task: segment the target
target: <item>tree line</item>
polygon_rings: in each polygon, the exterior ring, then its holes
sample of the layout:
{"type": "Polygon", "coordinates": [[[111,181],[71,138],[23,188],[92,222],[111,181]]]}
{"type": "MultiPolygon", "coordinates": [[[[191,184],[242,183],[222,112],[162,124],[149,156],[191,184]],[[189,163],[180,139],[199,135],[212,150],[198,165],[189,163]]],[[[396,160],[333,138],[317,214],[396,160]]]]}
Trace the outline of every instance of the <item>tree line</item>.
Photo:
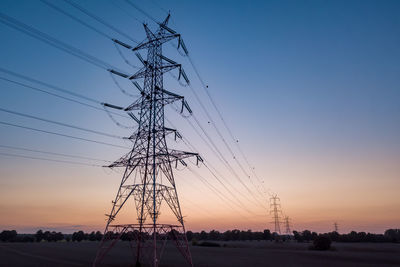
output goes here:
{"type": "MultiPolygon", "coordinates": [[[[332,232],[320,234],[306,230],[299,232],[294,230],[292,235],[279,235],[268,230],[254,232],[250,230],[246,231],[236,229],[223,232],[213,230],[209,232],[204,231],[198,232],[186,231],[188,241],[204,240],[221,241],[233,241],[262,240],[277,241],[294,240],[298,242],[310,242],[316,240],[318,236],[324,236],[335,242],[400,242],[400,229],[388,229],[382,234],[376,234],[361,232],[357,232],[353,231],[347,234],[340,234],[337,232],[332,232]]],[[[81,231],[74,232],[73,234],[64,234],[60,232],[39,230],[34,234],[19,234],[14,230],[5,230],[0,233],[0,242],[53,242],[64,241],[68,242],[95,241],[99,241],[104,237],[100,231],[88,233],[81,231]]],[[[125,241],[134,240],[137,233],[132,232],[128,232],[121,235],[121,240],[125,241]]],[[[110,232],[106,235],[116,235],[110,232]]]]}
{"type": "Polygon", "coordinates": [[[293,237],[296,241],[301,242],[308,242],[313,241],[320,235],[326,236],[331,240],[335,242],[400,242],[400,229],[388,229],[382,234],[377,234],[362,232],[351,231],[350,233],[346,234],[340,234],[335,231],[318,235],[316,232],[312,232],[307,230],[301,232],[293,231],[293,237]]]}
{"type": "Polygon", "coordinates": [[[241,231],[236,229],[223,232],[213,230],[209,232],[203,231],[194,233],[190,231],[187,232],[188,241],[195,240],[231,241],[261,240],[278,240],[282,241],[289,240],[294,240],[298,242],[310,242],[316,240],[320,236],[325,236],[335,242],[400,242],[400,229],[389,229],[384,232],[384,234],[377,234],[351,231],[349,234],[340,234],[337,232],[324,233],[320,234],[306,230],[300,232],[296,231],[293,231],[293,235],[278,235],[276,232],[272,233],[267,229],[262,232],[252,232],[251,230],[241,231]]]}

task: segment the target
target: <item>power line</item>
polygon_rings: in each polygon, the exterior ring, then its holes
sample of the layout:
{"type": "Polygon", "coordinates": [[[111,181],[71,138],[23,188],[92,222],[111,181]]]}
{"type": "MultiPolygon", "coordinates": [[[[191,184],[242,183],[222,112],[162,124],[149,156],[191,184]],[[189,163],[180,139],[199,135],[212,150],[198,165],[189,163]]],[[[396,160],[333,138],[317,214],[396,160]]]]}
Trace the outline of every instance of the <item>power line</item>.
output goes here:
{"type": "Polygon", "coordinates": [[[123,59],[126,64],[135,69],[139,69],[141,68],[131,63],[130,62],[124,55],[119,46],[119,45],[115,44],[117,43],[113,41],[113,44],[121,58],[123,59]]]}
{"type": "MultiPolygon", "coordinates": [[[[223,164],[227,167],[227,168],[234,176],[243,186],[249,193],[256,202],[264,208],[266,207],[256,198],[255,197],[252,192],[248,187],[242,180],[239,176],[234,169],[226,159],[222,153],[218,148],[209,135],[201,125],[198,119],[193,114],[192,118],[193,117],[196,123],[200,128],[219,155],[222,159],[223,164]]],[[[216,129],[217,129],[215,126],[213,127],[216,129]]]]}
{"type": "Polygon", "coordinates": [[[136,5],[131,2],[132,1],[126,0],[125,0],[126,2],[137,10],[139,11],[146,16],[152,20],[153,22],[158,23],[156,19],[155,19],[150,15],[142,9],[136,5]]]}
{"type": "Polygon", "coordinates": [[[64,0],[65,2],[84,13],[88,16],[102,24],[116,32],[121,35],[138,44],[139,42],[131,37],[127,34],[119,30],[99,17],[90,12],[86,9],[82,7],[74,2],[69,0],[64,0]]]}
{"type": "Polygon", "coordinates": [[[140,23],[142,23],[142,21],[141,21],[130,13],[124,8],[119,5],[117,1],[109,1],[109,3],[113,4],[114,7],[116,7],[122,11],[127,15],[133,19],[140,23]]]}
{"type": "Polygon", "coordinates": [[[128,92],[123,88],[122,87],[115,78],[114,76],[115,75],[110,72],[110,75],[113,81],[117,87],[118,88],[119,88],[121,92],[125,95],[130,97],[135,98],[138,96],[136,95],[131,94],[128,92]]]}
{"type": "Polygon", "coordinates": [[[67,44],[59,40],[28,25],[16,19],[6,15],[0,12],[0,22],[6,25],[30,36],[36,39],[44,42],[69,54],[79,58],[102,69],[109,70],[107,69],[112,69],[119,70],[112,65],[101,60],[77,48],[67,44]]]}
{"type": "Polygon", "coordinates": [[[92,26],[80,19],[72,15],[64,10],[49,2],[45,0],[39,0],[43,3],[57,11],[72,19],[85,26],[103,36],[111,40],[113,39],[110,36],[103,32],[92,26]]]}
{"type": "MultiPolygon", "coordinates": [[[[263,182],[257,175],[254,170],[240,146],[237,139],[233,135],[232,131],[228,126],[220,111],[212,98],[207,88],[208,88],[201,77],[198,70],[194,64],[193,60],[187,51],[185,51],[188,58],[194,70],[209,98],[217,112],[223,123],[225,127],[229,133],[233,141],[237,145],[238,149],[242,156],[245,160],[249,168],[257,179],[261,184],[265,192],[266,192],[263,182]]],[[[193,93],[194,93],[196,98],[202,107],[206,114],[213,123],[213,125],[218,134],[237,163],[241,169],[245,174],[251,181],[251,178],[244,169],[243,167],[237,159],[232,150],[226,142],[222,135],[219,131],[215,125],[215,123],[209,115],[207,111],[192,87],[189,85],[193,93]]],[[[150,15],[136,6],[131,4],[133,6],[145,15],[157,23],[157,21],[153,19],[150,15]]],[[[253,184],[257,190],[261,195],[263,197],[262,193],[259,192],[257,187],[253,184]]],[[[125,1],[130,3],[128,0],[125,1]]]]}
{"type": "MultiPolygon", "coordinates": [[[[219,188],[217,188],[207,181],[206,179],[196,172],[191,168],[188,167],[189,170],[201,181],[209,188],[224,202],[225,202],[230,209],[237,212],[230,204],[231,202],[232,201],[217,189],[219,188]]],[[[235,203],[238,208],[242,209],[247,212],[251,214],[255,214],[245,207],[246,208],[244,208],[236,203],[237,202],[233,202],[231,203],[235,203]]],[[[238,213],[240,216],[246,219],[248,219],[249,218],[240,213],[238,213]]]]}
{"type": "MultiPolygon", "coordinates": [[[[210,172],[225,189],[229,194],[233,196],[234,199],[237,199],[236,195],[234,195],[218,177],[225,178],[224,179],[228,185],[239,194],[248,200],[249,200],[246,195],[245,195],[237,189],[231,184],[229,183],[228,179],[227,179],[217,171],[215,167],[212,166],[210,162],[207,161],[207,159],[203,158],[204,162],[206,162],[218,175],[218,176],[214,173],[211,170],[208,166],[206,166],[207,168],[210,172]]],[[[214,150],[198,131],[196,127],[192,124],[190,120],[187,120],[187,121],[204,142],[205,142],[212,152],[224,163],[226,163],[220,158],[220,155],[214,151],[214,150]]],[[[182,137],[183,142],[189,147],[189,149],[196,151],[200,151],[194,147],[183,135],[182,137]]],[[[166,119],[171,125],[175,128],[170,120],[166,119]]],[[[240,204],[243,205],[240,201],[239,199],[240,204]]]]}
{"type": "MultiPolygon", "coordinates": [[[[135,69],[138,69],[139,67],[132,64],[129,61],[123,54],[118,45],[115,43],[116,41],[115,39],[98,29],[71,14],[52,4],[45,0],[41,0],[43,3],[56,10],[68,17],[87,27],[95,32],[112,41],[114,46],[119,54],[126,64],[135,69]]],[[[98,20],[100,19],[78,5],[70,1],[64,1],[66,2],[79,10],[80,10],[86,14],[98,20]]],[[[113,76],[111,72],[110,73],[110,74],[114,82],[121,91],[125,94],[131,96],[133,95],[130,95],[123,89],[121,87],[117,82],[113,76]]],[[[116,30],[121,34],[115,27],[108,25],[108,26],[112,27],[113,30],[116,30]]],[[[125,35],[123,32],[122,34],[125,35]]],[[[134,42],[138,43],[137,41],[134,42]]]]}
{"type": "Polygon", "coordinates": [[[131,129],[135,127],[131,126],[124,126],[116,120],[113,116],[114,115],[115,115],[126,118],[131,118],[123,114],[122,116],[121,114],[108,110],[103,104],[103,108],[99,108],[99,107],[84,103],[73,99],[49,92],[45,90],[34,87],[21,83],[1,77],[0,78],[0,79],[9,82],[13,83],[32,90],[48,94],[52,96],[56,97],[79,104],[85,106],[98,110],[104,111],[116,125],[126,129],[131,129]]]}
{"type": "MultiPolygon", "coordinates": [[[[230,148],[225,139],[216,126],[216,125],[212,118],[203,104],[195,91],[189,83],[189,86],[194,95],[209,119],[212,122],[213,126],[225,145],[230,152],[232,156],[246,176],[251,180],[250,175],[249,176],[243,167],[237,159],[231,148],[230,148]]],[[[210,99],[213,105],[216,109],[225,126],[233,139],[237,141],[233,136],[231,131],[223,118],[221,113],[217,107],[210,94],[206,88],[207,88],[196,67],[188,52],[186,54],[193,68],[203,87],[210,99]]],[[[147,13],[143,10],[139,8],[128,0],[125,0],[135,8],[151,19],[156,23],[158,22],[147,13]]],[[[241,149],[238,144],[237,144],[243,157],[244,157],[250,168],[254,173],[261,184],[264,188],[264,186],[250,165],[246,157],[241,149]]],[[[263,197],[262,193],[259,192],[257,187],[253,184],[257,191],[263,197]]],[[[234,175],[237,176],[237,174],[234,175]]],[[[266,192],[265,188],[264,189],[266,192]]]]}
{"type": "Polygon", "coordinates": [[[22,87],[24,87],[35,91],[40,92],[56,97],[69,101],[92,108],[100,110],[102,110],[101,108],[88,104],[84,103],[80,101],[76,100],[73,99],[49,92],[45,90],[25,84],[15,81],[2,77],[0,77],[0,80],[6,81],[12,83],[13,83],[22,87]]]}
{"type": "Polygon", "coordinates": [[[110,162],[112,161],[104,160],[96,158],[87,157],[76,155],[67,154],[54,152],[39,150],[21,147],[5,145],[1,145],[0,143],[0,147],[9,149],[25,151],[39,153],[51,155],[66,157],[73,158],[78,158],[87,160],[100,161],[106,162],[110,162]]]}
{"type": "Polygon", "coordinates": [[[97,104],[101,104],[101,102],[97,100],[80,94],[52,85],[36,79],[17,73],[7,69],[3,68],[0,67],[0,71],[6,73],[10,75],[15,76],[28,81],[40,84],[47,87],[52,89],[58,91],[86,100],[97,104]]]}
{"type": "MultiPolygon", "coordinates": [[[[192,87],[190,86],[191,89],[194,93],[198,101],[209,118],[213,123],[213,125],[219,135],[233,156],[234,159],[236,159],[233,152],[228,145],[222,135],[218,129],[215,125],[215,122],[214,122],[209,114],[192,87]]],[[[258,202],[258,201],[254,196],[251,191],[240,178],[229,163],[225,160],[225,162],[229,165],[229,169],[233,172],[235,176],[240,182],[249,192],[254,199],[258,202]]],[[[153,18],[146,12],[134,4],[127,0],[126,1],[126,2],[144,14],[155,22],[157,23],[157,21],[153,18]]],[[[219,153],[223,159],[224,158],[221,152],[219,152],[219,153]]],[[[63,0],[69,3],[72,1],[67,0],[63,0]]],[[[201,127],[199,123],[196,118],[197,124],[201,127]]],[[[219,151],[215,144],[214,145],[218,152],[219,151]]],[[[264,205],[260,202],[258,203],[262,206],[264,205]]],[[[210,142],[213,143],[211,139],[209,137],[210,142]]],[[[203,132],[207,135],[204,130],[203,128],[203,132]]],[[[243,171],[243,168],[240,164],[240,166],[243,171]]],[[[122,88],[118,86],[120,89],[122,88]]]]}
{"type": "Polygon", "coordinates": [[[98,131],[97,130],[93,130],[77,126],[47,119],[42,118],[31,115],[18,112],[9,110],[2,108],[0,108],[0,111],[16,115],[33,119],[38,120],[45,122],[62,126],[71,128],[96,134],[114,138],[119,139],[123,139],[123,137],[98,131]]]}
{"type": "MultiPolygon", "coordinates": [[[[78,94],[46,83],[26,76],[21,75],[11,71],[6,70],[0,67],[0,71],[4,72],[29,81],[36,83],[41,84],[54,90],[69,94],[82,99],[101,105],[101,102],[97,100],[78,94]]],[[[85,103],[80,101],[63,96],[54,93],[35,87],[19,82],[2,77],[0,79],[32,90],[50,95],[56,97],[72,102],[92,108],[98,110],[105,111],[102,108],[85,103]]],[[[106,111],[108,112],[121,117],[129,118],[128,116],[124,115],[111,111],[106,111]]]]}
{"type": "Polygon", "coordinates": [[[43,133],[55,135],[69,138],[93,143],[105,145],[109,146],[116,147],[124,149],[129,149],[129,147],[122,146],[109,143],[95,140],[68,135],[60,133],[35,128],[11,123],[2,121],[0,121],[0,124],[13,127],[29,130],[43,133]]]}
{"type": "MultiPolygon", "coordinates": [[[[263,182],[258,176],[254,170],[254,167],[252,167],[247,157],[243,151],[239,143],[239,142],[234,136],[232,131],[226,122],[220,110],[216,104],[210,93],[208,89],[208,86],[206,85],[193,61],[192,57],[188,53],[186,54],[193,69],[209,99],[216,111],[217,111],[218,115],[223,123],[223,124],[230,136],[232,140],[236,145],[241,155],[244,159],[249,168],[260,183],[264,188],[263,182]]],[[[246,176],[250,177],[239,162],[233,152],[228,146],[224,139],[223,140],[228,149],[231,153],[235,160],[246,176]]],[[[264,189],[266,192],[265,188],[262,189],[264,189]]]]}
{"type": "Polygon", "coordinates": [[[24,158],[37,160],[41,160],[55,162],[72,164],[88,166],[97,167],[102,167],[101,165],[91,164],[90,164],[79,162],[64,160],[59,160],[46,158],[29,156],[16,154],[6,153],[0,152],[0,155],[4,156],[13,157],[24,158]]]}
{"type": "MultiPolygon", "coordinates": [[[[211,121],[214,128],[221,139],[231,154],[233,158],[237,163],[241,169],[245,174],[251,180],[250,176],[246,172],[243,167],[237,159],[234,153],[228,144],[220,131],[217,127],[216,124],[212,118],[202,102],[199,97],[190,83],[188,84],[196,99],[200,105],[210,121],[211,121]]],[[[250,190],[240,178],[239,176],[232,167],[225,158],[225,162],[228,168],[240,182],[246,189],[250,194],[259,204],[265,208],[264,204],[257,199],[255,197],[250,190]]],[[[219,154],[224,159],[222,154],[214,143],[208,135],[201,126],[197,119],[193,116],[196,122],[205,134],[206,136],[219,154]]],[[[128,0],[125,1],[155,22],[159,23],[146,12],[132,3],[128,0]]],[[[252,183],[256,189],[257,192],[263,197],[262,193],[259,192],[257,187],[252,183]]],[[[197,68],[195,71],[198,74],[197,68]]],[[[202,83],[204,86],[206,85],[202,83]]]]}

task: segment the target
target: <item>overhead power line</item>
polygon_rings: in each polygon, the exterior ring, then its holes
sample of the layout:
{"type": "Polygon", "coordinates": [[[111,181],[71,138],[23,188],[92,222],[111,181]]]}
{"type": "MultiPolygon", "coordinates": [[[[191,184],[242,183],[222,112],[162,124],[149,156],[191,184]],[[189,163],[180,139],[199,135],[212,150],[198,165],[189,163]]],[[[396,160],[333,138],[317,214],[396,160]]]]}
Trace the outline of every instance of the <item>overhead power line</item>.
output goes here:
{"type": "Polygon", "coordinates": [[[22,155],[17,154],[7,153],[0,152],[0,155],[3,156],[14,157],[30,159],[48,161],[53,162],[66,163],[71,164],[88,166],[97,167],[102,167],[101,165],[91,164],[79,162],[74,161],[64,160],[51,159],[47,158],[37,157],[22,155]]]}
{"type": "Polygon", "coordinates": [[[153,22],[158,23],[157,20],[150,15],[145,11],[139,7],[135,4],[128,0],[125,0],[127,3],[143,14],[152,20],[153,22]]]}
{"type": "Polygon", "coordinates": [[[111,162],[111,161],[95,158],[88,157],[76,155],[67,154],[54,152],[40,150],[27,148],[14,146],[5,145],[1,145],[0,143],[0,147],[10,149],[24,151],[33,152],[38,153],[51,155],[65,157],[72,158],[76,158],[88,160],[97,161],[107,162],[111,162]]]}
{"type": "Polygon", "coordinates": [[[116,32],[121,35],[138,44],[139,42],[131,37],[127,34],[121,31],[115,27],[108,23],[106,21],[90,12],[86,9],[81,6],[70,0],[64,0],[65,2],[84,13],[88,16],[102,24],[116,32]]]}
{"type": "MultiPolygon", "coordinates": [[[[2,77],[0,77],[0,81],[1,80],[18,85],[27,89],[42,93],[68,101],[76,103],[90,108],[102,111],[105,109],[89,104],[67,97],[57,94],[32,86],[22,83],[12,80],[2,77]]],[[[106,111],[107,113],[111,113],[115,115],[127,118],[129,118],[128,116],[124,115],[111,111],[106,111]]]]}
{"type": "MultiPolygon", "coordinates": [[[[214,168],[210,162],[204,157],[203,160],[204,160],[204,164],[209,172],[218,182],[238,203],[234,202],[232,202],[239,206],[238,207],[242,209],[244,207],[246,211],[248,210],[238,198],[227,186],[228,185],[236,191],[242,196],[246,197],[246,199],[248,199],[243,193],[239,191],[232,185],[228,179],[224,178],[225,182],[225,183],[220,180],[219,177],[223,178],[224,176],[217,172],[216,168],[214,168]],[[213,169],[214,171],[210,170],[213,169]]],[[[200,151],[192,144],[191,144],[189,140],[184,137],[186,136],[182,136],[182,140],[190,150],[198,152],[200,151]]],[[[196,132],[202,139],[203,137],[189,120],[187,120],[196,132]]],[[[230,202],[232,201],[219,191],[216,192],[219,193],[223,196],[230,202]]],[[[170,120],[166,119],[169,124],[171,124],[172,127],[176,128],[170,120]]],[[[195,175],[200,179],[202,178],[200,175],[196,174],[195,175]]],[[[203,139],[204,142],[208,145],[209,145],[207,141],[203,139]]],[[[194,172],[191,168],[187,167],[193,172],[194,172]]],[[[214,187],[209,189],[211,189],[215,191],[214,187]]],[[[210,147],[208,147],[212,150],[214,148],[210,147]]],[[[207,183],[208,183],[206,179],[203,178],[207,183]]],[[[205,183],[203,180],[202,182],[205,183]]]]}
{"type": "Polygon", "coordinates": [[[10,75],[15,76],[28,81],[35,83],[37,83],[52,89],[58,91],[77,97],[94,103],[98,104],[102,103],[101,102],[97,100],[80,94],[61,88],[47,83],[24,75],[20,74],[4,68],[0,67],[0,71],[6,73],[10,75]]]}
{"type": "MultiPolygon", "coordinates": [[[[235,138],[232,131],[228,125],[221,112],[208,89],[208,87],[201,76],[199,71],[196,66],[193,59],[192,58],[188,52],[187,56],[192,67],[202,86],[202,87],[206,93],[210,101],[217,112],[218,115],[232,140],[236,145],[238,149],[238,150],[248,166],[248,167],[256,178],[261,184],[263,188],[264,186],[263,181],[259,178],[250,162],[245,154],[242,149],[237,138],[235,138]]],[[[233,156],[240,166],[240,167],[245,174],[250,177],[239,162],[234,154],[230,148],[229,149],[230,151],[233,156]]]]}
{"type": "Polygon", "coordinates": [[[111,40],[112,38],[107,34],[102,31],[101,31],[87,23],[80,19],[74,16],[62,9],[52,3],[51,3],[46,0],[39,0],[43,3],[57,11],[72,19],[81,24],[85,26],[103,36],[111,40]]]}
{"type": "Polygon", "coordinates": [[[122,146],[105,142],[94,140],[86,138],[78,137],[70,135],[59,133],[41,129],[25,126],[7,122],[1,121],[0,120],[0,124],[13,127],[29,130],[43,133],[60,136],[83,141],[99,144],[125,149],[129,149],[129,147],[122,146]]]}
{"type": "MultiPolygon", "coordinates": [[[[241,165],[233,151],[230,147],[207,110],[199,97],[191,85],[191,84],[188,85],[195,96],[196,100],[197,100],[210,121],[211,121],[214,128],[221,139],[231,154],[233,158],[240,168],[244,173],[250,180],[253,185],[262,198],[264,198],[263,194],[260,192],[258,187],[254,185],[254,184],[251,180],[251,178],[244,169],[242,165],[241,165]]],[[[246,189],[250,194],[259,204],[265,208],[264,204],[257,199],[252,193],[251,191],[240,178],[240,177],[232,167],[226,159],[225,162],[228,166],[228,168],[246,189]]],[[[133,7],[158,24],[158,22],[150,15],[142,9],[137,6],[128,0],[124,0],[133,7]]],[[[189,59],[191,63],[194,68],[197,75],[201,81],[203,86],[205,87],[205,85],[199,74],[198,70],[195,67],[192,60],[189,59]]],[[[215,149],[219,152],[219,150],[214,144],[215,149]]],[[[208,138],[211,143],[213,144],[212,139],[208,138]]],[[[202,128],[197,120],[196,120],[198,125],[202,128]]],[[[185,53],[189,56],[188,52],[185,53]]],[[[218,109],[219,114],[222,116],[218,109]]],[[[203,132],[207,135],[203,129],[203,132]]],[[[216,104],[213,102],[214,106],[216,104]]],[[[222,155],[221,153],[222,158],[224,158],[222,155]]],[[[207,94],[211,97],[211,95],[207,94]]]]}
{"type": "Polygon", "coordinates": [[[118,68],[81,50],[57,39],[30,26],[12,17],[6,15],[0,12],[0,22],[6,25],[30,36],[36,39],[46,43],[69,54],[79,58],[93,65],[106,70],[111,69],[122,71],[118,68]]]}
{"type": "Polygon", "coordinates": [[[18,112],[9,110],[2,108],[0,108],[0,111],[15,115],[29,118],[42,121],[45,122],[62,126],[71,128],[96,134],[114,138],[119,139],[123,139],[123,137],[98,131],[97,130],[93,130],[77,126],[47,119],[42,118],[31,115],[18,112]]]}

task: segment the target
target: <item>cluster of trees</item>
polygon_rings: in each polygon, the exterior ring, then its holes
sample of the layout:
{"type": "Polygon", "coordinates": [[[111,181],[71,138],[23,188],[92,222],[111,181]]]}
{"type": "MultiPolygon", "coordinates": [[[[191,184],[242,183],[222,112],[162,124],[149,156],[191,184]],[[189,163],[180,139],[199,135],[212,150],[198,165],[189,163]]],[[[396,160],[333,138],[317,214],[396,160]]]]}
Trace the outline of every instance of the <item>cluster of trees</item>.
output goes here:
{"type": "MultiPolygon", "coordinates": [[[[87,241],[99,241],[102,239],[103,235],[99,231],[95,232],[94,231],[89,234],[90,233],[85,233],[82,231],[77,231],[79,232],[74,232],[71,237],[72,242],[73,241],[75,241],[80,242],[84,240],[87,241]]],[[[66,240],[69,241],[71,241],[70,240],[66,240]]]]}
{"type": "Polygon", "coordinates": [[[64,236],[61,232],[57,232],[53,231],[52,232],[48,231],[42,232],[44,231],[40,230],[34,235],[34,241],[39,242],[40,242],[43,240],[49,242],[55,242],[59,241],[64,240],[64,236]]]}
{"type": "Polygon", "coordinates": [[[0,233],[0,242],[40,242],[44,241],[49,242],[55,242],[64,240],[68,242],[71,241],[75,241],[80,242],[84,240],[93,241],[100,241],[103,236],[98,230],[97,232],[85,233],[81,231],[76,232],[71,235],[69,234],[64,234],[60,232],[51,231],[47,231],[43,232],[41,229],[34,234],[19,234],[14,230],[5,230],[0,233]]]}
{"type": "Polygon", "coordinates": [[[193,240],[212,240],[216,241],[220,240],[223,241],[256,240],[270,240],[274,239],[275,233],[273,234],[267,229],[262,232],[252,232],[251,230],[243,231],[235,229],[236,230],[229,230],[221,233],[221,232],[214,230],[207,232],[204,231],[198,232],[187,231],[187,237],[189,241],[193,240]]]}
{"type": "Polygon", "coordinates": [[[17,232],[14,230],[5,230],[0,233],[0,241],[5,242],[15,242],[17,238],[17,232]]]}
{"type": "MultiPolygon", "coordinates": [[[[188,241],[197,240],[230,241],[259,240],[283,240],[292,238],[299,242],[309,242],[317,240],[317,238],[323,236],[332,241],[341,242],[400,242],[400,229],[387,229],[384,234],[374,234],[362,232],[357,232],[353,231],[347,234],[340,234],[336,232],[321,234],[307,230],[301,232],[293,231],[293,236],[283,235],[280,236],[276,233],[271,233],[271,231],[267,229],[262,232],[252,232],[251,230],[243,231],[235,229],[222,232],[214,230],[207,232],[206,231],[196,232],[188,231],[187,234],[188,241]]],[[[100,241],[103,236],[99,231],[95,232],[87,233],[80,231],[75,232],[71,235],[65,235],[60,232],[50,231],[43,232],[42,230],[37,231],[36,234],[19,234],[14,230],[5,230],[0,233],[0,242],[39,242],[43,241],[52,242],[62,241],[61,240],[78,242],[85,241],[100,241]]],[[[139,233],[128,232],[121,235],[121,240],[125,241],[130,240],[134,240],[134,237],[139,233]]],[[[114,235],[111,231],[109,234],[114,235]]]]}
{"type": "MultiPolygon", "coordinates": [[[[361,232],[357,232],[353,231],[347,234],[340,234],[336,231],[323,234],[319,234],[327,237],[331,240],[337,242],[400,242],[400,229],[387,229],[384,234],[376,234],[361,232]]],[[[293,235],[295,240],[299,242],[308,242],[316,240],[319,235],[315,232],[313,232],[306,230],[302,232],[293,231],[293,235]]]]}

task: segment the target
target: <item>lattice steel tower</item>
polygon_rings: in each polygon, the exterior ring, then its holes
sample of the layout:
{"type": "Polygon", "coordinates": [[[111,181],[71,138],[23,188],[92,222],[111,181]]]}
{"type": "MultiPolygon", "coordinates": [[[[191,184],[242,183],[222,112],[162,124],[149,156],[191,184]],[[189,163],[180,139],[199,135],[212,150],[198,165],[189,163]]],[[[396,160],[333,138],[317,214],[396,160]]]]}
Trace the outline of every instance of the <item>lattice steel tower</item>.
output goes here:
{"type": "Polygon", "coordinates": [[[339,226],[337,222],[334,222],[334,231],[338,233],[339,227],[337,226],[339,226]]]}
{"type": "Polygon", "coordinates": [[[276,233],[281,234],[280,224],[281,222],[281,207],[279,202],[280,200],[278,196],[277,195],[273,195],[270,199],[270,212],[272,215],[273,216],[274,230],[276,233]]]}
{"type": "Polygon", "coordinates": [[[170,15],[164,21],[158,24],[158,30],[153,33],[145,23],[144,27],[147,38],[134,48],[114,38],[115,43],[133,51],[147,49],[147,60],[143,59],[140,54],[136,53],[144,66],[132,76],[113,70],[108,70],[113,74],[130,80],[140,91],[141,96],[126,108],[104,103],[104,106],[126,111],[132,118],[138,122],[138,128],[129,138],[133,144],[132,150],[109,166],[111,168],[120,167],[124,168],[122,180],[106,223],[103,239],[97,253],[93,266],[99,265],[106,254],[124,234],[130,237],[130,244],[135,256],[136,267],[142,264],[149,264],[154,267],[159,265],[160,257],[167,240],[173,241],[190,266],[193,266],[186,236],[184,222],[175,184],[173,170],[173,165],[179,163],[187,166],[183,159],[192,156],[197,157],[197,162],[203,161],[197,153],[193,153],[168,149],[165,137],[168,133],[180,137],[175,129],[165,128],[164,123],[164,106],[177,101],[182,101],[182,112],[185,108],[191,113],[190,109],[183,97],[165,90],[163,84],[163,74],[174,69],[179,69],[179,76],[184,78],[189,83],[181,65],[162,55],[162,44],[178,38],[178,50],[180,46],[187,53],[186,49],[180,35],[167,26],[170,15]],[[134,200],[137,218],[137,223],[129,224],[112,224],[118,214],[129,198],[134,200]],[[160,207],[164,200],[178,221],[175,225],[159,223],[160,207]],[[137,79],[144,79],[142,88],[137,81],[137,79]],[[138,111],[139,119],[134,115],[134,111],[138,111]]]}
{"type": "Polygon", "coordinates": [[[290,220],[288,216],[285,216],[284,218],[285,234],[290,235],[291,235],[290,220]]]}

